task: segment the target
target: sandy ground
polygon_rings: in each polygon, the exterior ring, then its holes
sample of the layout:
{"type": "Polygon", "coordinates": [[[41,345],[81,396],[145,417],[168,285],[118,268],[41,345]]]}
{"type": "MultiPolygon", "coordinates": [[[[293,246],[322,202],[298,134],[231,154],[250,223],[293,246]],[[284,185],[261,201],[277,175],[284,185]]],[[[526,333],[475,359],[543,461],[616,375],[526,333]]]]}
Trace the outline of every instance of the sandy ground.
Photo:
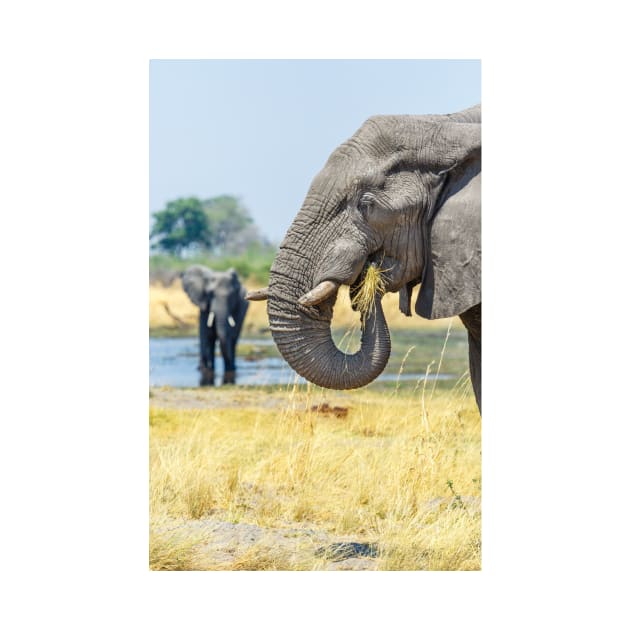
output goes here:
{"type": "Polygon", "coordinates": [[[229,522],[221,519],[220,515],[204,519],[187,521],[169,528],[167,535],[187,539],[200,537],[204,540],[195,549],[194,556],[195,566],[200,570],[232,570],[236,568],[247,570],[248,554],[252,554],[274,558],[282,558],[293,565],[299,562],[301,557],[307,564],[312,563],[313,556],[322,560],[321,570],[329,571],[342,570],[376,570],[378,549],[374,546],[364,542],[356,542],[350,538],[332,537],[326,533],[313,528],[299,527],[266,528],[253,524],[229,522]]]}
{"type": "MultiPolygon", "coordinates": [[[[264,408],[271,408],[280,407],[287,404],[287,394],[286,390],[270,391],[251,389],[236,389],[230,386],[194,388],[177,388],[164,386],[150,388],[149,401],[150,406],[158,408],[179,409],[217,409],[224,408],[228,409],[249,407],[264,408]]],[[[351,398],[341,392],[331,392],[324,395],[312,395],[312,404],[322,405],[322,412],[327,412],[326,402],[333,409],[351,405],[351,398]]]]}

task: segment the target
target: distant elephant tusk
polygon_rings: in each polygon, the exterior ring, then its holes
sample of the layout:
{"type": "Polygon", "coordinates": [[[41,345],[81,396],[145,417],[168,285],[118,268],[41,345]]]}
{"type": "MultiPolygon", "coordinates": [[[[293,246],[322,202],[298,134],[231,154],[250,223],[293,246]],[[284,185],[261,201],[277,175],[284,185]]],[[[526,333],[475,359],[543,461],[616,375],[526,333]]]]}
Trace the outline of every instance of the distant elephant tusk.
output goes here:
{"type": "Polygon", "coordinates": [[[212,327],[215,315],[214,312],[210,311],[207,321],[207,327],[210,328],[212,327]]]}
{"type": "Polygon", "coordinates": [[[233,317],[231,315],[229,316],[228,317],[228,322],[231,327],[235,327],[236,323],[233,317]]]}
{"type": "Polygon", "coordinates": [[[306,306],[313,306],[320,303],[335,293],[339,287],[339,283],[329,280],[325,280],[301,297],[298,299],[299,304],[306,306]]]}
{"type": "Polygon", "coordinates": [[[247,300],[256,301],[260,301],[267,300],[269,296],[269,288],[263,288],[263,289],[248,291],[245,297],[247,300]]]}

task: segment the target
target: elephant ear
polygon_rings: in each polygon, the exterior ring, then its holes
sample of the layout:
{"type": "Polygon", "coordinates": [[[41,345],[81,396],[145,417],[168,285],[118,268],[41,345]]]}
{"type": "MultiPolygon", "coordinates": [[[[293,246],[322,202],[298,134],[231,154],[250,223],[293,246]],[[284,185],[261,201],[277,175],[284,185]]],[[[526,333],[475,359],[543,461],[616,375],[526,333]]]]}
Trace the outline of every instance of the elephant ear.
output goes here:
{"type": "Polygon", "coordinates": [[[234,287],[238,288],[240,287],[240,283],[237,272],[236,272],[235,268],[231,267],[225,272],[230,275],[230,279],[234,287]]]}
{"type": "Polygon", "coordinates": [[[194,266],[189,268],[183,273],[181,278],[182,282],[182,287],[192,302],[197,306],[201,308],[207,306],[207,277],[203,270],[198,266],[194,266]]]}
{"type": "Polygon", "coordinates": [[[481,302],[481,203],[480,199],[481,175],[479,156],[454,169],[448,173],[444,189],[432,215],[426,218],[425,235],[426,258],[422,283],[415,306],[416,313],[428,319],[446,318],[458,315],[481,302]]]}
{"type": "Polygon", "coordinates": [[[213,274],[212,270],[200,265],[194,265],[187,269],[182,275],[182,287],[190,299],[191,302],[200,308],[207,308],[208,304],[208,292],[211,287],[213,274]]]}

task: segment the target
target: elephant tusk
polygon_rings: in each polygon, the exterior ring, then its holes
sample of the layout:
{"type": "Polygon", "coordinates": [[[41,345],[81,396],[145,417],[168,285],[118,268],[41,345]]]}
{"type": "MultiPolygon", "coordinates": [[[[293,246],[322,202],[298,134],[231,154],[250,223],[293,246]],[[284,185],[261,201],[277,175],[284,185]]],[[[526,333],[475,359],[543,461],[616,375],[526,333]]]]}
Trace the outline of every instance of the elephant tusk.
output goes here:
{"type": "Polygon", "coordinates": [[[264,289],[254,290],[248,291],[245,297],[247,300],[256,301],[260,301],[267,300],[269,296],[269,288],[262,288],[264,289]]]}
{"type": "Polygon", "coordinates": [[[207,327],[210,328],[212,327],[215,315],[214,312],[210,311],[207,321],[207,327]]]}
{"type": "Polygon", "coordinates": [[[235,327],[236,323],[233,317],[231,315],[229,316],[228,317],[228,322],[231,327],[235,327]]]}
{"type": "Polygon", "coordinates": [[[298,299],[298,303],[304,306],[313,306],[320,303],[335,293],[339,287],[339,283],[329,280],[325,280],[298,299]]]}

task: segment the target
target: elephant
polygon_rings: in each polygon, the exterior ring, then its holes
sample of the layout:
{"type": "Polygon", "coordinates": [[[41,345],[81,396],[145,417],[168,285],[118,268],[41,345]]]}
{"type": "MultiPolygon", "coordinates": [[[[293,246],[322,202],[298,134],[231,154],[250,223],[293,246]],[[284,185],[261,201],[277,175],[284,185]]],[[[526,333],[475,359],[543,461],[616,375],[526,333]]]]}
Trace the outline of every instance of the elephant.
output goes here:
{"type": "Polygon", "coordinates": [[[199,321],[200,359],[199,369],[201,373],[200,385],[214,385],[215,344],[218,338],[224,363],[223,385],[236,383],[236,369],[235,360],[237,343],[249,304],[245,298],[246,290],[240,283],[236,271],[232,268],[224,272],[214,271],[201,265],[192,265],[181,274],[183,288],[192,302],[200,308],[199,321]]]}
{"type": "Polygon", "coordinates": [[[392,347],[379,292],[372,307],[363,307],[361,347],[355,354],[346,354],[337,348],[331,336],[332,314],[339,286],[349,285],[352,298],[371,264],[383,270],[384,292],[399,292],[399,310],[411,317],[411,290],[420,283],[414,313],[428,319],[459,316],[468,332],[470,376],[479,411],[481,408],[481,105],[477,105],[457,113],[441,115],[376,115],[368,118],[351,138],[335,149],[320,172],[314,177],[305,199],[279,247],[270,271],[269,287],[249,293],[249,299],[266,299],[271,332],[279,351],[296,372],[317,385],[334,389],[354,389],[368,384],[384,370],[392,347]]]}

